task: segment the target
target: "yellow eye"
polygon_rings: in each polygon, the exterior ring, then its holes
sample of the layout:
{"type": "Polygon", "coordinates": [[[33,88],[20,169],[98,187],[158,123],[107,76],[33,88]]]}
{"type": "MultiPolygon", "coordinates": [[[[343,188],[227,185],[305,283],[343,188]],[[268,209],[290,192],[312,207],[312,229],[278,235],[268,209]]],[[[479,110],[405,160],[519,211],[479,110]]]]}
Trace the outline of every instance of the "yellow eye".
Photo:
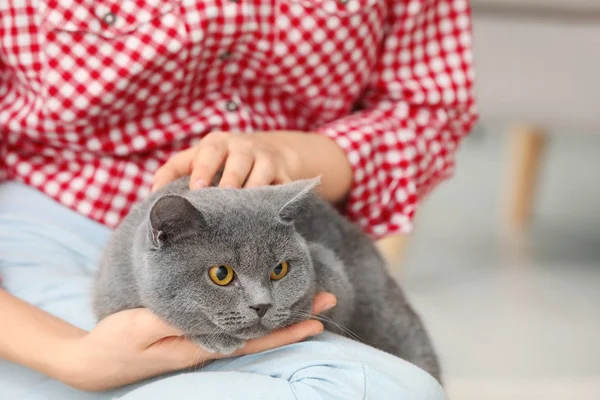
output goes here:
{"type": "Polygon", "coordinates": [[[288,272],[288,264],[285,260],[275,267],[271,272],[270,277],[273,280],[279,280],[286,276],[288,272]]]}
{"type": "Polygon", "coordinates": [[[228,265],[217,265],[219,266],[214,266],[209,269],[209,276],[212,281],[216,284],[221,286],[225,286],[229,284],[233,279],[234,275],[233,269],[228,265]]]}

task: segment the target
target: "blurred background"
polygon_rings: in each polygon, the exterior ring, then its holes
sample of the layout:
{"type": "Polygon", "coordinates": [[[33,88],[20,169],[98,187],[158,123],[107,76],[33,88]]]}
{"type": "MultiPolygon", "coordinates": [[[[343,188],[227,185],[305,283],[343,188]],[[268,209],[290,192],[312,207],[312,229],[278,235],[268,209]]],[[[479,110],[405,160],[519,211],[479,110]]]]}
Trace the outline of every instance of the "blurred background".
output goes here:
{"type": "Polygon", "coordinates": [[[545,399],[600,400],[600,0],[472,0],[477,90],[481,121],[473,134],[464,142],[458,157],[456,177],[437,188],[416,215],[416,230],[396,255],[394,273],[425,320],[440,353],[450,400],[545,399]]]}

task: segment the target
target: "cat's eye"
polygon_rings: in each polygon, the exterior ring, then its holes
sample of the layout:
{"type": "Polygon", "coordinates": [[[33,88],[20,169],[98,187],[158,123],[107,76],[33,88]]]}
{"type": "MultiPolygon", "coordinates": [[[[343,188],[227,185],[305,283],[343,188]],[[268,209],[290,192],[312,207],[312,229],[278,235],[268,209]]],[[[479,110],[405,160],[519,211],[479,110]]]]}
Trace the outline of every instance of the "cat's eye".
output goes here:
{"type": "Polygon", "coordinates": [[[232,268],[228,265],[217,265],[219,266],[214,266],[209,269],[209,276],[212,281],[216,284],[222,286],[226,286],[232,281],[234,276],[234,272],[232,268]]]}
{"type": "Polygon", "coordinates": [[[279,280],[286,276],[288,272],[289,266],[287,262],[283,261],[274,268],[271,272],[270,276],[271,280],[279,280]]]}

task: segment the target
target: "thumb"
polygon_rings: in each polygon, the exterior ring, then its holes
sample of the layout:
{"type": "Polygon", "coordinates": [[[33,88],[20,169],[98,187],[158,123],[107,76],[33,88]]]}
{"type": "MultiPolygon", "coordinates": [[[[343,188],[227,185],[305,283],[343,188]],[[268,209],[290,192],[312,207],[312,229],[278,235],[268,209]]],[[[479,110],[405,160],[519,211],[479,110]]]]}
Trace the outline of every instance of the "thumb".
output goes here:
{"type": "Polygon", "coordinates": [[[162,166],[156,171],[153,177],[153,184],[152,191],[155,191],[180,177],[188,175],[191,173],[191,163],[196,155],[197,149],[196,147],[192,147],[174,155],[162,166]]]}
{"type": "Polygon", "coordinates": [[[316,295],[313,300],[312,311],[313,315],[319,314],[328,310],[334,307],[337,302],[337,298],[333,294],[325,292],[321,292],[316,295]]]}

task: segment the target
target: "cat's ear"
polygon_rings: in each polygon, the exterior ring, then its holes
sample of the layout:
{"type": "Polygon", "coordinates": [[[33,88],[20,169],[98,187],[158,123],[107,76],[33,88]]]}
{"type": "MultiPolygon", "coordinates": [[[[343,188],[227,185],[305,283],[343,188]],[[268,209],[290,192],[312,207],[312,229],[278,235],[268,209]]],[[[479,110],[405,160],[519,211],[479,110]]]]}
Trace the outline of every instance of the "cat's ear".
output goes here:
{"type": "Polygon", "coordinates": [[[182,237],[205,228],[206,224],[204,217],[201,212],[197,209],[186,199],[177,195],[165,195],[157,200],[150,212],[150,236],[155,246],[160,247],[167,243],[171,243],[182,237]]]}
{"type": "Polygon", "coordinates": [[[290,223],[301,217],[308,208],[309,201],[312,201],[315,195],[315,189],[321,182],[320,176],[316,178],[296,181],[288,184],[282,185],[281,189],[283,190],[285,204],[279,209],[279,216],[282,221],[286,223],[290,223]]]}

